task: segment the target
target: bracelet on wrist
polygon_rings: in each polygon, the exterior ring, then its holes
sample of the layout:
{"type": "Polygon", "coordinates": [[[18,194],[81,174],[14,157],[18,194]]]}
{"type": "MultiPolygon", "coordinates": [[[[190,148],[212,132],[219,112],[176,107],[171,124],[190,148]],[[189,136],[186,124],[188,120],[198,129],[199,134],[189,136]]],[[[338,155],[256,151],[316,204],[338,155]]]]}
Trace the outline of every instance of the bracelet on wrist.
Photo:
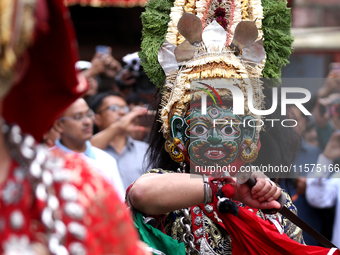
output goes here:
{"type": "Polygon", "coordinates": [[[205,175],[203,175],[204,191],[204,198],[203,202],[204,204],[211,203],[212,201],[212,190],[209,183],[208,177],[205,175]]]}

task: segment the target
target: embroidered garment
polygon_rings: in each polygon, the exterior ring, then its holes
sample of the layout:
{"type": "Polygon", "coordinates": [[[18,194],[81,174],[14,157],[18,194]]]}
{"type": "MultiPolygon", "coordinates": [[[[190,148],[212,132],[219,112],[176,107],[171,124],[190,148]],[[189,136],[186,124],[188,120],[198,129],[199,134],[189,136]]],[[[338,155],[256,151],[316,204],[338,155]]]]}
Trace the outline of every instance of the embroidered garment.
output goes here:
{"type": "MultiPolygon", "coordinates": [[[[56,195],[59,205],[58,213],[60,221],[57,227],[63,228],[65,235],[63,244],[71,254],[116,254],[127,255],[144,254],[138,243],[138,236],[128,213],[110,184],[95,170],[91,168],[76,154],[64,154],[58,149],[51,152],[50,159],[56,162],[52,172],[54,180],[52,188],[56,195]]],[[[28,170],[23,168],[13,160],[7,180],[0,187],[1,196],[0,205],[0,254],[33,254],[38,251],[48,254],[48,246],[46,242],[48,237],[46,228],[42,222],[43,209],[47,206],[43,200],[44,195],[38,188],[36,194],[32,193],[35,189],[27,177],[28,170]]]]}
{"type": "MultiPolygon", "coordinates": [[[[229,213],[224,215],[218,211],[215,204],[201,204],[190,208],[191,230],[194,236],[195,248],[202,254],[243,254],[252,251],[258,254],[283,254],[281,245],[286,252],[286,249],[292,249],[293,254],[306,254],[312,252],[312,254],[327,254],[329,249],[313,246],[305,246],[303,241],[302,230],[287,219],[278,213],[273,215],[264,214],[261,210],[251,208],[238,202],[239,210],[239,215],[235,216],[229,213]],[[267,235],[276,237],[279,242],[274,242],[266,239],[267,235]],[[268,253],[268,247],[273,250],[277,249],[276,253],[268,253]],[[249,242],[244,240],[248,240],[249,236],[253,236],[254,242],[249,242]],[[239,245],[243,241],[247,242],[248,245],[239,245]],[[233,231],[229,236],[228,229],[233,231]],[[261,246],[267,246],[263,250],[261,246]]],[[[179,242],[183,242],[183,238],[184,230],[180,223],[182,215],[181,210],[176,211],[154,217],[155,221],[152,225],[179,242]]],[[[286,194],[288,199],[284,205],[296,214],[296,209],[288,194],[286,194]]],[[[168,174],[173,172],[160,169],[154,169],[147,172],[148,173],[168,174]]],[[[150,222],[150,217],[144,216],[144,222],[150,222]]],[[[128,192],[132,186],[129,187],[128,192]]]]}

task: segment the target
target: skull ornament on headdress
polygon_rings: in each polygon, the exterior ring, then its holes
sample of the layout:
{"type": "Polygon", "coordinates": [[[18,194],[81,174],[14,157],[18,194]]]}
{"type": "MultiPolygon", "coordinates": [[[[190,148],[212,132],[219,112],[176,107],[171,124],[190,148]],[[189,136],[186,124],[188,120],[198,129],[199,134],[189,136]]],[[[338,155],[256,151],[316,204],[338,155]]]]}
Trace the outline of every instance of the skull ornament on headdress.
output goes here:
{"type": "MultiPolygon", "coordinates": [[[[255,160],[260,146],[259,139],[261,116],[253,114],[247,103],[257,110],[264,109],[262,78],[264,68],[267,68],[265,77],[278,78],[280,71],[273,72],[275,65],[280,66],[291,52],[290,48],[292,39],[289,33],[290,21],[289,12],[284,23],[288,23],[288,33],[286,24],[282,26],[282,35],[286,41],[275,41],[277,48],[270,49],[271,45],[263,32],[264,9],[262,4],[280,9],[284,12],[288,10],[283,1],[237,0],[176,0],[170,12],[170,19],[164,43],[157,53],[158,61],[164,71],[166,77],[161,105],[160,116],[163,134],[167,141],[165,147],[174,161],[179,162],[188,161],[194,165],[209,165],[213,164],[226,165],[232,164],[238,166],[255,160]],[[244,111],[241,115],[233,110],[240,104],[244,111]],[[269,50],[274,50],[267,59],[265,54],[269,50]],[[271,55],[276,52],[277,64],[271,55]],[[207,107],[203,109],[203,101],[207,107]],[[285,53],[280,52],[284,49],[285,53]],[[267,48],[262,45],[266,44],[267,48]]],[[[154,57],[147,45],[142,43],[143,51],[140,55],[146,71],[154,82],[161,82],[156,78],[151,76],[157,74],[155,67],[149,68],[154,57]]],[[[146,34],[150,33],[151,27],[144,24],[144,42],[151,43],[146,34]]],[[[273,31],[278,31],[276,24],[272,24],[273,31]]],[[[154,6],[155,10],[160,9],[159,4],[154,6]]],[[[142,18],[145,24],[147,15],[142,18]]],[[[269,20],[273,18],[268,14],[269,20]]]]}

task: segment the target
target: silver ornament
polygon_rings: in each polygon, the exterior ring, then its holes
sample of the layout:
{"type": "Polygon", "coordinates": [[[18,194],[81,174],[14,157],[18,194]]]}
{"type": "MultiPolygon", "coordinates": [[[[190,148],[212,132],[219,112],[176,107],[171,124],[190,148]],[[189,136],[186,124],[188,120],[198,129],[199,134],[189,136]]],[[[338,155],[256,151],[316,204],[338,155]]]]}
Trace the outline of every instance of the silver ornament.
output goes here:
{"type": "Polygon", "coordinates": [[[69,248],[71,255],[86,255],[87,253],[85,248],[83,244],[76,242],[74,242],[70,244],[69,248]]]}
{"type": "Polygon", "coordinates": [[[21,229],[23,227],[24,223],[24,217],[21,211],[17,210],[14,210],[10,215],[10,224],[12,228],[12,229],[17,230],[21,229]]]}
{"type": "Polygon", "coordinates": [[[61,192],[61,196],[64,200],[69,201],[76,201],[78,198],[78,191],[76,187],[70,184],[66,183],[62,185],[61,192]]]}
{"type": "Polygon", "coordinates": [[[87,233],[87,232],[86,228],[82,225],[76,222],[72,222],[68,224],[68,231],[75,237],[80,240],[84,240],[87,233]]]}
{"type": "Polygon", "coordinates": [[[85,211],[83,207],[80,205],[76,203],[72,202],[69,202],[65,204],[64,209],[65,213],[71,217],[71,218],[78,219],[82,219],[84,215],[85,211]]]}

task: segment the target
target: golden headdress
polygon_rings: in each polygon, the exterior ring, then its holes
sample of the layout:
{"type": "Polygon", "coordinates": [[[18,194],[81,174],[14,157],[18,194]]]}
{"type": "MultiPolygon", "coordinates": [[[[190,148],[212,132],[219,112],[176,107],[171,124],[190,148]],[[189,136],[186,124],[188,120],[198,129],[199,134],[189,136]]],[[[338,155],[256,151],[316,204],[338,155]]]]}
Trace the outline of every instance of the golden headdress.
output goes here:
{"type": "MultiPolygon", "coordinates": [[[[143,33],[142,52],[139,53],[144,68],[151,81],[161,88],[163,95],[161,104],[160,117],[163,124],[162,129],[165,139],[171,140],[170,129],[171,118],[175,115],[183,117],[189,108],[190,101],[198,100],[205,92],[196,87],[195,82],[205,80],[214,84],[219,83],[230,83],[238,88],[243,92],[245,99],[245,114],[250,115],[257,119],[262,117],[251,113],[248,108],[248,90],[252,88],[252,101],[255,109],[264,109],[261,77],[278,79],[281,75],[281,67],[288,62],[287,59],[291,53],[291,46],[293,39],[290,34],[291,15],[285,1],[277,0],[177,0],[173,3],[167,0],[150,1],[142,17],[144,28],[143,33]]],[[[229,89],[218,88],[218,94],[225,100],[231,99],[232,95],[229,89]]],[[[257,143],[261,127],[256,127],[255,143],[257,143]]]]}
{"type": "Polygon", "coordinates": [[[35,22],[34,16],[36,0],[1,0],[0,3],[0,98],[4,96],[9,89],[14,75],[14,67],[19,57],[27,48],[32,40],[35,22]]]}

